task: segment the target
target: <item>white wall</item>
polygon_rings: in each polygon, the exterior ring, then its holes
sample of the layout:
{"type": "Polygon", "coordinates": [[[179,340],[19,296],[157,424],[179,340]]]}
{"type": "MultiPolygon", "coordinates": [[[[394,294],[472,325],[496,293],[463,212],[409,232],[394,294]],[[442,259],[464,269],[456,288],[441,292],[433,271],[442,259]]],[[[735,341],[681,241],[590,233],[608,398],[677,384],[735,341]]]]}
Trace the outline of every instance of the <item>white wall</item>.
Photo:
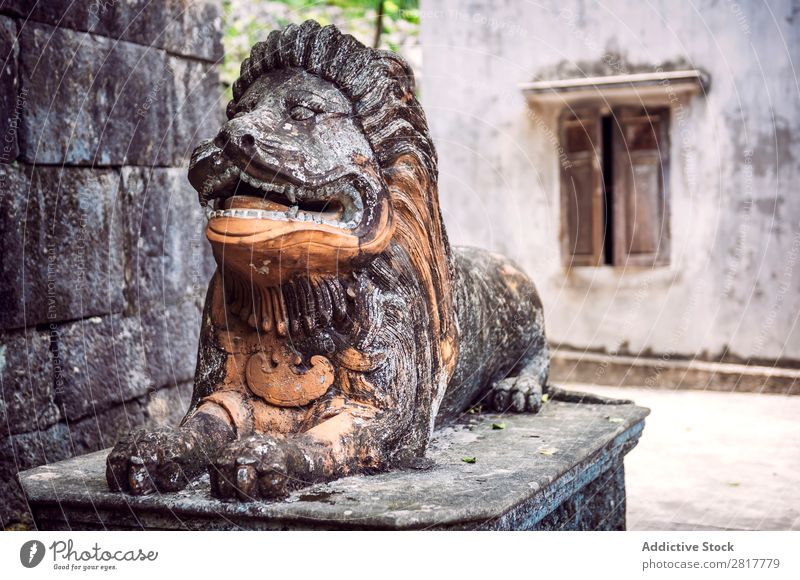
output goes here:
{"type": "Polygon", "coordinates": [[[768,2],[607,0],[603,2],[494,0],[422,1],[421,14],[425,72],[421,85],[422,98],[439,152],[442,206],[452,243],[492,248],[513,257],[532,275],[543,297],[549,335],[553,342],[613,352],[651,352],[664,356],[717,356],[727,348],[731,355],[764,359],[800,359],[800,84],[800,13],[790,0],[768,2]],[[543,126],[555,129],[553,111],[538,111],[533,117],[517,85],[565,62],[612,60],[607,55],[618,54],[649,71],[662,64],[682,60],[711,74],[711,91],[687,102],[683,121],[673,120],[671,131],[671,266],[652,270],[598,268],[567,271],[562,266],[559,242],[559,191],[557,151],[543,126]]]}

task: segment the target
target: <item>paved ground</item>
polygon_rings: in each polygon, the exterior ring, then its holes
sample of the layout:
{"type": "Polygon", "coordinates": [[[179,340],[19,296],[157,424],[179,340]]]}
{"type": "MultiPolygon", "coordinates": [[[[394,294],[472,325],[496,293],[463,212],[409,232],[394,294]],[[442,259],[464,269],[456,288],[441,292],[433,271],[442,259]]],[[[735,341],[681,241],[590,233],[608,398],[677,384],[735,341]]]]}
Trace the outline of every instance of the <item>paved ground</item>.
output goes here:
{"type": "Polygon", "coordinates": [[[643,388],[619,388],[568,384],[567,388],[632,399],[638,404],[651,409],[641,441],[626,459],[628,499],[628,530],[703,530],[707,529],[764,530],[800,529],[800,397],[738,393],[651,390],[643,388]]]}

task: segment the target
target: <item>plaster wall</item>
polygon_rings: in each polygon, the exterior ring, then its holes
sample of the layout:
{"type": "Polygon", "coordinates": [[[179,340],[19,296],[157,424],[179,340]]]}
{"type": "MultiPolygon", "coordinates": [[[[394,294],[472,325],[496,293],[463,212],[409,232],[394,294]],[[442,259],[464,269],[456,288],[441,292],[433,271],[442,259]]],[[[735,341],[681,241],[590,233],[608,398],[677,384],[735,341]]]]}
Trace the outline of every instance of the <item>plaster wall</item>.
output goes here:
{"type": "Polygon", "coordinates": [[[795,189],[800,175],[800,88],[797,77],[800,42],[800,11],[791,0],[758,3],[700,0],[693,2],[635,2],[614,0],[598,3],[574,0],[531,3],[510,0],[422,1],[421,16],[425,72],[420,91],[439,154],[442,207],[452,243],[486,247],[512,256],[532,275],[544,299],[548,337],[557,344],[608,352],[652,353],[657,356],[800,360],[800,197],[795,189]],[[529,107],[518,85],[534,79],[656,70],[656,66],[704,69],[711,77],[710,91],[673,105],[671,128],[670,204],[671,258],[669,266],[649,269],[624,267],[564,268],[560,251],[560,201],[556,107],[529,107]]]}

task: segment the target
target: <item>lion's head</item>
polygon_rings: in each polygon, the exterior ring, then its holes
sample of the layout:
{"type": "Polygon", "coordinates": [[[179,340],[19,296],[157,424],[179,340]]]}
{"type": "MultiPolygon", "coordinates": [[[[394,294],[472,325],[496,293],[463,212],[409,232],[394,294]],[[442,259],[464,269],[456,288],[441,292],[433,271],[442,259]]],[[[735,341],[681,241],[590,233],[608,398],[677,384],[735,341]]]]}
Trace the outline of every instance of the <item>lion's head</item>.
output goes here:
{"type": "Polygon", "coordinates": [[[365,267],[393,241],[404,246],[427,290],[434,329],[442,341],[444,359],[451,359],[454,333],[449,250],[440,215],[436,186],[437,160],[423,111],[415,96],[413,71],[401,57],[390,52],[371,49],[333,27],[309,21],[274,32],[253,47],[250,57],[244,61],[227,110],[228,119],[214,139],[200,145],[193,154],[188,176],[209,214],[207,233],[220,268],[260,286],[276,286],[296,275],[336,275],[365,267]]]}

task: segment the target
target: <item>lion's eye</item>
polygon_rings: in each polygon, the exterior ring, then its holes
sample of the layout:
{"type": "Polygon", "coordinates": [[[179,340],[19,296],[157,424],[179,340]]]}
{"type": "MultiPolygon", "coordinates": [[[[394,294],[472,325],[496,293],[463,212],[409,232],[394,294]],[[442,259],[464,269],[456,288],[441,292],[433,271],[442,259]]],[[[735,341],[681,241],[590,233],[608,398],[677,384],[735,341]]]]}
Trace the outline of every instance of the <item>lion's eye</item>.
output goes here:
{"type": "Polygon", "coordinates": [[[308,120],[316,114],[314,110],[305,106],[298,105],[291,108],[290,113],[291,118],[298,121],[308,120]]]}

